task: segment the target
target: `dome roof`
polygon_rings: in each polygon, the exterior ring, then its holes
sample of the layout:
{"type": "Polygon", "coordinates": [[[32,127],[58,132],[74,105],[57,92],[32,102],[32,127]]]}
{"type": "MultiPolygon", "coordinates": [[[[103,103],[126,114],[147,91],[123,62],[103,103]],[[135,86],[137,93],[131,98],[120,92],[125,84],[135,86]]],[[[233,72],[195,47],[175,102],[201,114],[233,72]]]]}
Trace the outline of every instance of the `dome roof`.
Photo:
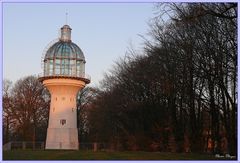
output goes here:
{"type": "Polygon", "coordinates": [[[71,41],[71,30],[72,30],[69,25],[64,25],[61,29],[61,36],[57,41],[53,41],[45,48],[44,52],[44,56],[43,63],[44,69],[43,76],[39,78],[42,81],[46,79],[61,78],[68,78],[80,80],[85,82],[86,83],[90,83],[90,77],[86,76],[85,71],[85,63],[86,63],[84,55],[82,51],[76,44],[71,41]]]}
{"type": "Polygon", "coordinates": [[[65,28],[70,29],[71,29],[70,26],[66,24],[67,25],[64,25],[61,29],[65,28]]]}
{"type": "Polygon", "coordinates": [[[60,40],[59,41],[52,45],[47,51],[45,55],[45,56],[44,60],[49,59],[61,58],[81,60],[85,61],[85,59],[84,55],[82,51],[75,43],[71,42],[67,42],[60,40]]]}

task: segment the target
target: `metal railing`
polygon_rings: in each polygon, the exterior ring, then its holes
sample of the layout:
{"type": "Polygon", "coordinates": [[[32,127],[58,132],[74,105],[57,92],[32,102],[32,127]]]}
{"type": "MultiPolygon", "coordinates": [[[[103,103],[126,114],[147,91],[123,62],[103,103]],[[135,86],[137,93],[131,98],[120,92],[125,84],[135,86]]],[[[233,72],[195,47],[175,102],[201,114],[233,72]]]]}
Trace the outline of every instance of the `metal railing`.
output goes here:
{"type": "Polygon", "coordinates": [[[60,74],[56,73],[58,74],[54,73],[49,73],[51,74],[47,73],[49,74],[43,73],[39,73],[38,76],[38,78],[45,77],[73,77],[86,79],[90,81],[91,81],[91,76],[87,74],[78,74],[74,73],[70,74],[60,74]]]}

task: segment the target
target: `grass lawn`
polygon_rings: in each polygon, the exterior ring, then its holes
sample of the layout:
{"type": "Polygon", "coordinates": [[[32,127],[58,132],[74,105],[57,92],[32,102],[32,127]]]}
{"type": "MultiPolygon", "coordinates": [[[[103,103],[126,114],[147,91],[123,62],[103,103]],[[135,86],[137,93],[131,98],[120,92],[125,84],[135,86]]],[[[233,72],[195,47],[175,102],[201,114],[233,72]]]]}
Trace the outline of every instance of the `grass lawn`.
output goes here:
{"type": "Polygon", "coordinates": [[[78,151],[56,150],[34,150],[36,151],[28,150],[14,150],[10,151],[4,151],[3,154],[3,160],[209,160],[224,159],[222,158],[216,158],[212,155],[201,154],[191,153],[171,153],[151,152],[134,151],[114,152],[110,152],[100,151],[96,152],[90,151],[78,151]]]}

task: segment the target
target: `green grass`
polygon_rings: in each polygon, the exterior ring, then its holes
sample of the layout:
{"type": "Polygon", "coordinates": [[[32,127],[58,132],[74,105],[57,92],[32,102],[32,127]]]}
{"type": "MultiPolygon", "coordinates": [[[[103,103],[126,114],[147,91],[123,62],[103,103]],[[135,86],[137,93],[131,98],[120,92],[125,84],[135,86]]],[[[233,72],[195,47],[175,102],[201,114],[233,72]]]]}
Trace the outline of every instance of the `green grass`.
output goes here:
{"type": "Polygon", "coordinates": [[[151,152],[135,151],[115,152],[97,151],[99,152],[87,151],[78,151],[56,150],[34,150],[36,151],[28,150],[14,150],[10,151],[4,151],[3,154],[3,160],[214,160],[218,159],[216,158],[212,155],[201,154],[191,153],[171,153],[151,152]]]}

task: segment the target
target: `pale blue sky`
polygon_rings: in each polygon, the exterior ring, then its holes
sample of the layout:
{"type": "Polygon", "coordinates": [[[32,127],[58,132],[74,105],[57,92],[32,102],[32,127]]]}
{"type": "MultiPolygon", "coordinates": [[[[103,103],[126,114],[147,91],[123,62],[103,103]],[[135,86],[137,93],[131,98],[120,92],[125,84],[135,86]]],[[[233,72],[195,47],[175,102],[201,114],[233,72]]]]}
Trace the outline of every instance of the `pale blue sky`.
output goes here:
{"type": "Polygon", "coordinates": [[[153,3],[3,3],[3,77],[11,80],[14,82],[24,76],[37,74],[42,72],[41,65],[41,59],[44,48],[53,40],[58,38],[59,29],[66,23],[65,14],[67,10],[68,13],[68,23],[72,29],[72,41],[78,45],[84,53],[87,62],[86,65],[86,73],[90,75],[92,79],[92,86],[96,86],[103,77],[103,73],[109,70],[118,58],[125,55],[125,53],[131,42],[134,46],[137,49],[142,46],[143,41],[137,34],[146,34],[149,28],[147,24],[148,20],[154,16],[154,7],[153,3]]]}

